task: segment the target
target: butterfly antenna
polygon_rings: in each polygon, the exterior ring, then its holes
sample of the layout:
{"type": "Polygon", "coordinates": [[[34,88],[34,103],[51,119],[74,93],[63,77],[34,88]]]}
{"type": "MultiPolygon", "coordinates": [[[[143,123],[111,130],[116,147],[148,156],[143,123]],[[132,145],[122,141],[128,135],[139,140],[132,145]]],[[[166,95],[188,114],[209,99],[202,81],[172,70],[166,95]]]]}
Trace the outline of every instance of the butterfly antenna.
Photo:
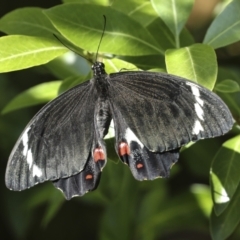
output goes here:
{"type": "Polygon", "coordinates": [[[74,50],[74,49],[70,47],[61,40],[57,35],[53,34],[54,36],[60,43],[71,51],[77,54],[78,55],[80,54],[74,50]]]}
{"type": "Polygon", "coordinates": [[[97,49],[95,63],[97,61],[99,49],[104,35],[106,26],[106,17],[107,16],[103,15],[104,20],[104,24],[102,33],[99,44],[97,49]]]}

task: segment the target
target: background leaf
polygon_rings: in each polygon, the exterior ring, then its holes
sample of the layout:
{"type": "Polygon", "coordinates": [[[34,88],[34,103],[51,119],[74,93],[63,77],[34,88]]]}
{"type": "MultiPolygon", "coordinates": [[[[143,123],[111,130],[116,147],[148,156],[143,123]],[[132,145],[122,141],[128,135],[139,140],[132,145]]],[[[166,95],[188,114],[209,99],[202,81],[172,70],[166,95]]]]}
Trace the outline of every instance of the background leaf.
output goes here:
{"type": "Polygon", "coordinates": [[[114,8],[119,11],[121,11],[126,14],[130,17],[134,19],[138,22],[144,27],[151,23],[153,20],[157,18],[157,14],[156,13],[152,7],[151,2],[148,0],[128,1],[130,0],[122,0],[120,1],[113,1],[111,5],[114,8]]]}
{"type": "Polygon", "coordinates": [[[208,44],[214,48],[219,48],[235,42],[240,40],[240,20],[239,16],[240,8],[240,1],[238,0],[232,0],[226,7],[214,20],[208,30],[206,34],[203,42],[207,44],[208,44]]]}
{"type": "Polygon", "coordinates": [[[158,44],[147,31],[136,21],[124,14],[111,8],[98,5],[78,4],[69,4],[65,5],[60,5],[45,11],[44,12],[49,18],[58,31],[68,40],[74,44],[86,50],[96,52],[102,32],[104,23],[103,14],[105,15],[107,19],[112,19],[106,25],[106,29],[104,33],[104,37],[101,43],[100,52],[106,52],[121,55],[132,55],[163,54],[162,50],[158,44]]]}
{"type": "Polygon", "coordinates": [[[237,82],[230,79],[226,79],[228,80],[221,81],[221,82],[216,84],[214,88],[214,90],[225,93],[238,92],[240,89],[239,84],[237,82]]]}
{"type": "Polygon", "coordinates": [[[195,44],[191,46],[174,50],[166,50],[166,64],[168,73],[174,74],[191,80],[196,82],[210,89],[210,91],[214,87],[217,75],[217,67],[216,56],[214,50],[209,46],[202,44],[195,44]]]}
{"type": "Polygon", "coordinates": [[[225,210],[232,198],[239,184],[240,177],[239,175],[240,163],[239,158],[240,160],[240,134],[224,143],[222,147],[216,155],[212,164],[210,177],[211,177],[212,192],[214,203],[214,209],[217,216],[221,214],[225,210]]]}
{"type": "Polygon", "coordinates": [[[5,107],[2,111],[2,114],[4,114],[14,110],[26,107],[37,105],[43,103],[45,103],[57,97],[58,90],[62,82],[60,81],[53,81],[51,82],[43,83],[35,86],[21,93],[11,100],[5,107]]]}
{"type": "Polygon", "coordinates": [[[25,8],[17,9],[7,14],[0,19],[0,30],[8,34],[25,35],[44,37],[53,37],[53,33],[57,35],[57,32],[49,20],[42,12],[43,9],[40,8],[29,7],[25,8]]]}
{"type": "Polygon", "coordinates": [[[212,238],[214,240],[223,240],[228,238],[232,233],[240,221],[240,210],[239,206],[240,196],[240,185],[239,185],[228,207],[220,216],[216,216],[213,210],[212,213],[210,221],[210,227],[212,238]]]}
{"type": "Polygon", "coordinates": [[[178,48],[180,46],[179,39],[180,32],[181,32],[188,18],[192,8],[194,1],[192,0],[180,0],[182,1],[176,0],[171,0],[167,1],[163,0],[152,0],[151,2],[153,7],[158,14],[159,16],[165,23],[174,36],[175,38],[175,43],[178,48]]]}
{"type": "Polygon", "coordinates": [[[18,70],[35,66],[40,65],[46,63],[68,51],[67,49],[55,40],[53,40],[46,38],[12,35],[13,36],[8,36],[0,38],[0,72],[5,72],[18,70]]]}

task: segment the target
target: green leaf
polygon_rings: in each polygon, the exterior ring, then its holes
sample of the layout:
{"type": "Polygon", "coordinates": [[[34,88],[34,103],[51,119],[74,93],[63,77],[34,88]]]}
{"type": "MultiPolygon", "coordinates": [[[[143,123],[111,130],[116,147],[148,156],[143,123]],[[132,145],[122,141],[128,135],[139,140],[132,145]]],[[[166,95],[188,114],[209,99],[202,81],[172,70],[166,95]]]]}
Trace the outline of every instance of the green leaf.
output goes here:
{"type": "Polygon", "coordinates": [[[3,16],[0,20],[0,30],[8,34],[23,35],[37,36],[44,37],[53,37],[53,33],[57,34],[57,32],[49,20],[42,12],[43,9],[39,8],[29,7],[25,8],[23,8],[15,10],[3,16]]]}
{"type": "Polygon", "coordinates": [[[81,3],[96,4],[107,6],[110,6],[108,5],[112,4],[112,2],[108,0],[61,0],[65,3],[78,3],[76,2],[81,3]]]}
{"type": "Polygon", "coordinates": [[[166,68],[165,64],[165,60],[163,56],[161,55],[149,55],[145,56],[119,56],[117,57],[123,60],[131,63],[138,67],[138,68],[146,70],[154,68],[166,68]]]}
{"type": "Polygon", "coordinates": [[[116,59],[104,59],[105,69],[108,74],[113,73],[119,72],[122,71],[136,71],[139,69],[136,66],[128,62],[118,59],[114,58],[116,59]]]}
{"type": "Polygon", "coordinates": [[[239,16],[240,10],[240,2],[239,0],[235,0],[230,2],[227,6],[214,20],[208,30],[205,37],[203,42],[210,45],[214,48],[219,48],[230,44],[236,42],[240,40],[240,20],[239,16]]]}
{"type": "MultiPolygon", "coordinates": [[[[231,112],[235,119],[239,122],[238,119],[240,119],[240,91],[228,93],[226,92],[219,92],[218,90],[218,94],[224,101],[228,106],[231,111],[231,112]]],[[[239,86],[240,84],[240,73],[238,69],[230,67],[231,68],[221,68],[220,66],[218,74],[218,82],[221,83],[221,82],[226,80],[227,79],[233,79],[239,86]]]]}
{"type": "Polygon", "coordinates": [[[157,14],[156,13],[152,7],[151,2],[148,0],[142,0],[132,1],[126,0],[122,0],[120,1],[113,1],[111,7],[112,7],[117,10],[122,12],[134,19],[138,22],[143,26],[147,26],[149,24],[156,18],[157,18],[157,14]]]}
{"type": "Polygon", "coordinates": [[[145,28],[128,16],[112,8],[98,5],[80,4],[67,4],[54,7],[44,12],[49,18],[55,27],[67,40],[84,49],[89,51],[96,52],[103,30],[104,20],[103,13],[109,21],[107,21],[106,27],[100,48],[100,52],[103,52],[120,55],[128,55],[137,56],[151,54],[159,54],[163,55],[163,51],[158,44],[145,28]]]}
{"type": "Polygon", "coordinates": [[[71,76],[87,75],[90,72],[91,68],[89,64],[85,59],[70,51],[65,54],[51,61],[44,66],[46,68],[58,79],[63,79],[67,78],[71,76]]]}
{"type": "Polygon", "coordinates": [[[213,200],[214,202],[214,208],[216,215],[220,215],[225,210],[232,198],[239,184],[240,178],[239,172],[240,166],[240,134],[224,143],[216,155],[213,161],[210,174],[211,180],[213,200]]]}
{"type": "Polygon", "coordinates": [[[2,114],[4,114],[12,111],[18,109],[22,108],[36,105],[50,101],[58,95],[58,90],[62,82],[60,81],[51,81],[53,82],[48,82],[37,85],[23,92],[18,95],[8,103],[6,107],[2,110],[2,114]]]}
{"type": "Polygon", "coordinates": [[[173,34],[171,32],[161,18],[157,18],[147,26],[148,31],[150,32],[155,39],[161,46],[164,50],[166,50],[170,48],[174,48],[176,47],[173,34]],[[159,34],[160,33],[162,34],[159,34]]]}
{"type": "Polygon", "coordinates": [[[163,0],[152,0],[151,2],[153,7],[158,14],[159,16],[165,23],[174,36],[175,38],[175,43],[178,49],[179,45],[180,47],[179,37],[180,33],[185,25],[186,22],[189,16],[194,3],[194,0],[180,0],[182,1],[176,0],[171,0],[167,1],[163,0]]]}
{"type": "Polygon", "coordinates": [[[210,227],[211,235],[213,240],[224,240],[228,238],[232,233],[238,225],[240,221],[240,209],[239,205],[240,199],[240,185],[238,185],[238,187],[228,207],[220,216],[216,216],[215,212],[213,210],[212,212],[210,220],[210,227]]]}
{"type": "Polygon", "coordinates": [[[209,217],[211,213],[212,205],[213,205],[212,203],[211,194],[209,186],[208,186],[201,184],[193,184],[191,187],[191,191],[194,195],[195,196],[199,206],[206,217],[209,217]]]}
{"type": "Polygon", "coordinates": [[[75,76],[69,77],[65,79],[64,80],[61,85],[58,91],[59,95],[60,94],[73,87],[85,81],[85,80],[89,80],[90,78],[89,74],[88,76],[75,76]]]}
{"type": "Polygon", "coordinates": [[[53,39],[25,36],[14,35],[12,36],[6,36],[0,38],[0,72],[6,72],[18,70],[35,66],[40,65],[46,63],[68,51],[62,44],[57,41],[53,39]]]}
{"type": "MultiPolygon", "coordinates": [[[[160,18],[156,18],[153,22],[148,25],[147,28],[148,30],[155,39],[161,46],[162,49],[166,50],[170,48],[177,48],[176,43],[174,37],[172,33],[167,27],[165,24],[160,18]]],[[[193,44],[194,44],[194,39],[186,28],[184,28],[180,35],[180,40],[179,38],[180,44],[179,42],[180,46],[187,46],[193,44]]]]}
{"type": "Polygon", "coordinates": [[[186,47],[175,50],[166,50],[166,58],[167,72],[176,75],[189,79],[202,85],[206,87],[211,90],[213,89],[217,76],[217,65],[216,56],[214,50],[209,46],[202,44],[195,44],[189,47],[186,47]]]}
{"type": "Polygon", "coordinates": [[[214,88],[214,90],[221,92],[229,93],[234,92],[239,92],[240,88],[238,83],[237,82],[230,79],[226,79],[228,80],[221,81],[221,82],[216,84],[214,88]]]}

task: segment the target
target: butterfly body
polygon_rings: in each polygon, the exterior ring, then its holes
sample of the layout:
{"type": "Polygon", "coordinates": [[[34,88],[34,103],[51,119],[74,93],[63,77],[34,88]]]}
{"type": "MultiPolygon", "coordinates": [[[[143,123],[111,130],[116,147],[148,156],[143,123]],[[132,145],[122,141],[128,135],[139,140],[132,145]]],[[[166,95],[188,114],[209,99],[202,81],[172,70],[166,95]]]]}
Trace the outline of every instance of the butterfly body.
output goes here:
{"type": "Polygon", "coordinates": [[[64,192],[66,198],[70,199],[74,196],[81,196],[97,187],[102,170],[106,164],[107,158],[106,147],[103,139],[107,132],[112,119],[114,123],[115,135],[115,149],[121,160],[129,166],[134,177],[138,180],[152,180],[158,177],[168,177],[172,165],[178,160],[180,147],[191,141],[223,135],[231,129],[233,122],[231,114],[224,102],[215,94],[197,84],[176,76],[162,73],[144,72],[124,72],[107,75],[101,62],[96,62],[93,66],[94,78],[67,91],[41,109],[28,124],[16,144],[10,156],[6,173],[6,184],[8,188],[15,190],[23,190],[43,181],[52,181],[55,186],[64,192]]]}

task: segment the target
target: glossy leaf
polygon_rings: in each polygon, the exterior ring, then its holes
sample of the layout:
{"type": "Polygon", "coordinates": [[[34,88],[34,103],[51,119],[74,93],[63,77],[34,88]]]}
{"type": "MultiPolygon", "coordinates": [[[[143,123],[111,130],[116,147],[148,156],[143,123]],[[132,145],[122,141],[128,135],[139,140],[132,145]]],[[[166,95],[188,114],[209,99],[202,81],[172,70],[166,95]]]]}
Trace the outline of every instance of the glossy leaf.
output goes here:
{"type": "Polygon", "coordinates": [[[228,93],[235,92],[239,92],[240,88],[238,83],[237,82],[230,79],[226,79],[228,80],[221,81],[220,83],[217,83],[214,89],[219,92],[228,93]]]}
{"type": "MultiPolygon", "coordinates": [[[[224,100],[230,109],[232,114],[234,117],[234,119],[240,119],[240,92],[232,92],[230,93],[217,91],[218,95],[224,100]]],[[[227,79],[231,79],[235,81],[239,86],[240,84],[240,72],[235,68],[230,68],[224,67],[226,68],[220,67],[218,73],[218,80],[217,82],[221,83],[221,82],[226,80],[227,79]]]]}
{"type": "Polygon", "coordinates": [[[0,30],[8,34],[23,35],[37,36],[44,37],[44,36],[49,37],[53,37],[53,33],[57,34],[57,32],[49,20],[42,12],[43,9],[39,8],[30,7],[26,7],[26,8],[17,9],[10,12],[4,16],[0,19],[0,30]]]}
{"type": "Polygon", "coordinates": [[[210,177],[211,177],[212,192],[213,196],[214,204],[214,208],[216,215],[220,215],[225,210],[232,198],[239,184],[240,178],[239,172],[240,166],[240,134],[224,143],[216,155],[212,164],[210,177]]]}
{"type": "Polygon", "coordinates": [[[139,69],[134,65],[132,64],[122,60],[118,59],[114,58],[116,59],[104,59],[105,69],[108,74],[113,73],[124,71],[136,71],[139,69]]]}
{"type": "Polygon", "coordinates": [[[151,54],[163,54],[163,51],[158,44],[152,37],[147,30],[131,18],[123,13],[111,8],[98,5],[80,4],[67,4],[54,7],[44,12],[49,18],[58,31],[69,41],[85,50],[96,52],[103,30],[104,21],[103,17],[103,13],[109,21],[107,21],[106,27],[100,48],[100,52],[107,52],[112,54],[137,56],[151,54]]]}
{"type": "Polygon", "coordinates": [[[138,67],[139,68],[145,70],[147,70],[155,68],[166,68],[165,63],[164,56],[160,55],[148,55],[143,57],[141,56],[118,56],[118,58],[131,63],[138,67]]]}
{"type": "Polygon", "coordinates": [[[227,209],[219,216],[216,215],[214,211],[213,210],[211,215],[210,222],[210,229],[212,237],[213,240],[224,240],[228,238],[232,233],[238,225],[240,221],[240,210],[239,206],[240,198],[240,185],[238,185],[238,187],[227,209]]]}
{"type": "Polygon", "coordinates": [[[196,82],[206,87],[211,90],[213,89],[217,76],[217,65],[216,56],[214,50],[209,46],[202,44],[195,44],[189,47],[186,47],[175,50],[166,50],[166,64],[168,73],[169,73],[183,77],[196,82]]]}
{"type": "Polygon", "coordinates": [[[57,41],[53,39],[36,37],[14,35],[11,36],[7,36],[0,38],[0,72],[6,72],[18,70],[28,68],[34,66],[40,65],[46,63],[68,51],[62,44],[57,41]]]}
{"type": "Polygon", "coordinates": [[[148,0],[128,1],[130,0],[122,0],[120,1],[113,1],[111,7],[126,14],[130,17],[134,19],[138,22],[143,26],[147,26],[149,24],[156,18],[157,18],[157,14],[156,13],[152,7],[151,2],[148,0]]]}
{"type": "Polygon", "coordinates": [[[3,114],[10,112],[14,110],[26,107],[37,105],[41,103],[45,103],[51,100],[57,96],[58,94],[58,90],[61,84],[61,81],[51,81],[53,82],[48,82],[37,85],[23,92],[18,95],[8,103],[2,111],[3,114]]]}
{"type": "MultiPolygon", "coordinates": [[[[148,30],[155,39],[161,46],[162,48],[166,50],[170,48],[177,48],[176,42],[175,41],[174,36],[170,30],[169,30],[165,24],[160,18],[157,18],[152,22],[147,27],[148,30]]],[[[186,28],[184,28],[179,37],[179,46],[186,46],[194,44],[194,39],[186,28]]]]}
{"type": "Polygon", "coordinates": [[[240,40],[240,20],[239,16],[240,10],[240,1],[238,0],[232,0],[226,7],[214,20],[210,26],[207,32],[203,42],[210,45],[214,48],[219,48],[230,44],[236,42],[240,40]]]}
{"type": "Polygon", "coordinates": [[[167,1],[163,0],[152,0],[151,2],[153,7],[158,14],[159,16],[165,23],[174,36],[176,46],[178,47],[180,46],[179,39],[180,32],[181,32],[190,14],[194,1],[195,0],[171,0],[167,1]]]}

